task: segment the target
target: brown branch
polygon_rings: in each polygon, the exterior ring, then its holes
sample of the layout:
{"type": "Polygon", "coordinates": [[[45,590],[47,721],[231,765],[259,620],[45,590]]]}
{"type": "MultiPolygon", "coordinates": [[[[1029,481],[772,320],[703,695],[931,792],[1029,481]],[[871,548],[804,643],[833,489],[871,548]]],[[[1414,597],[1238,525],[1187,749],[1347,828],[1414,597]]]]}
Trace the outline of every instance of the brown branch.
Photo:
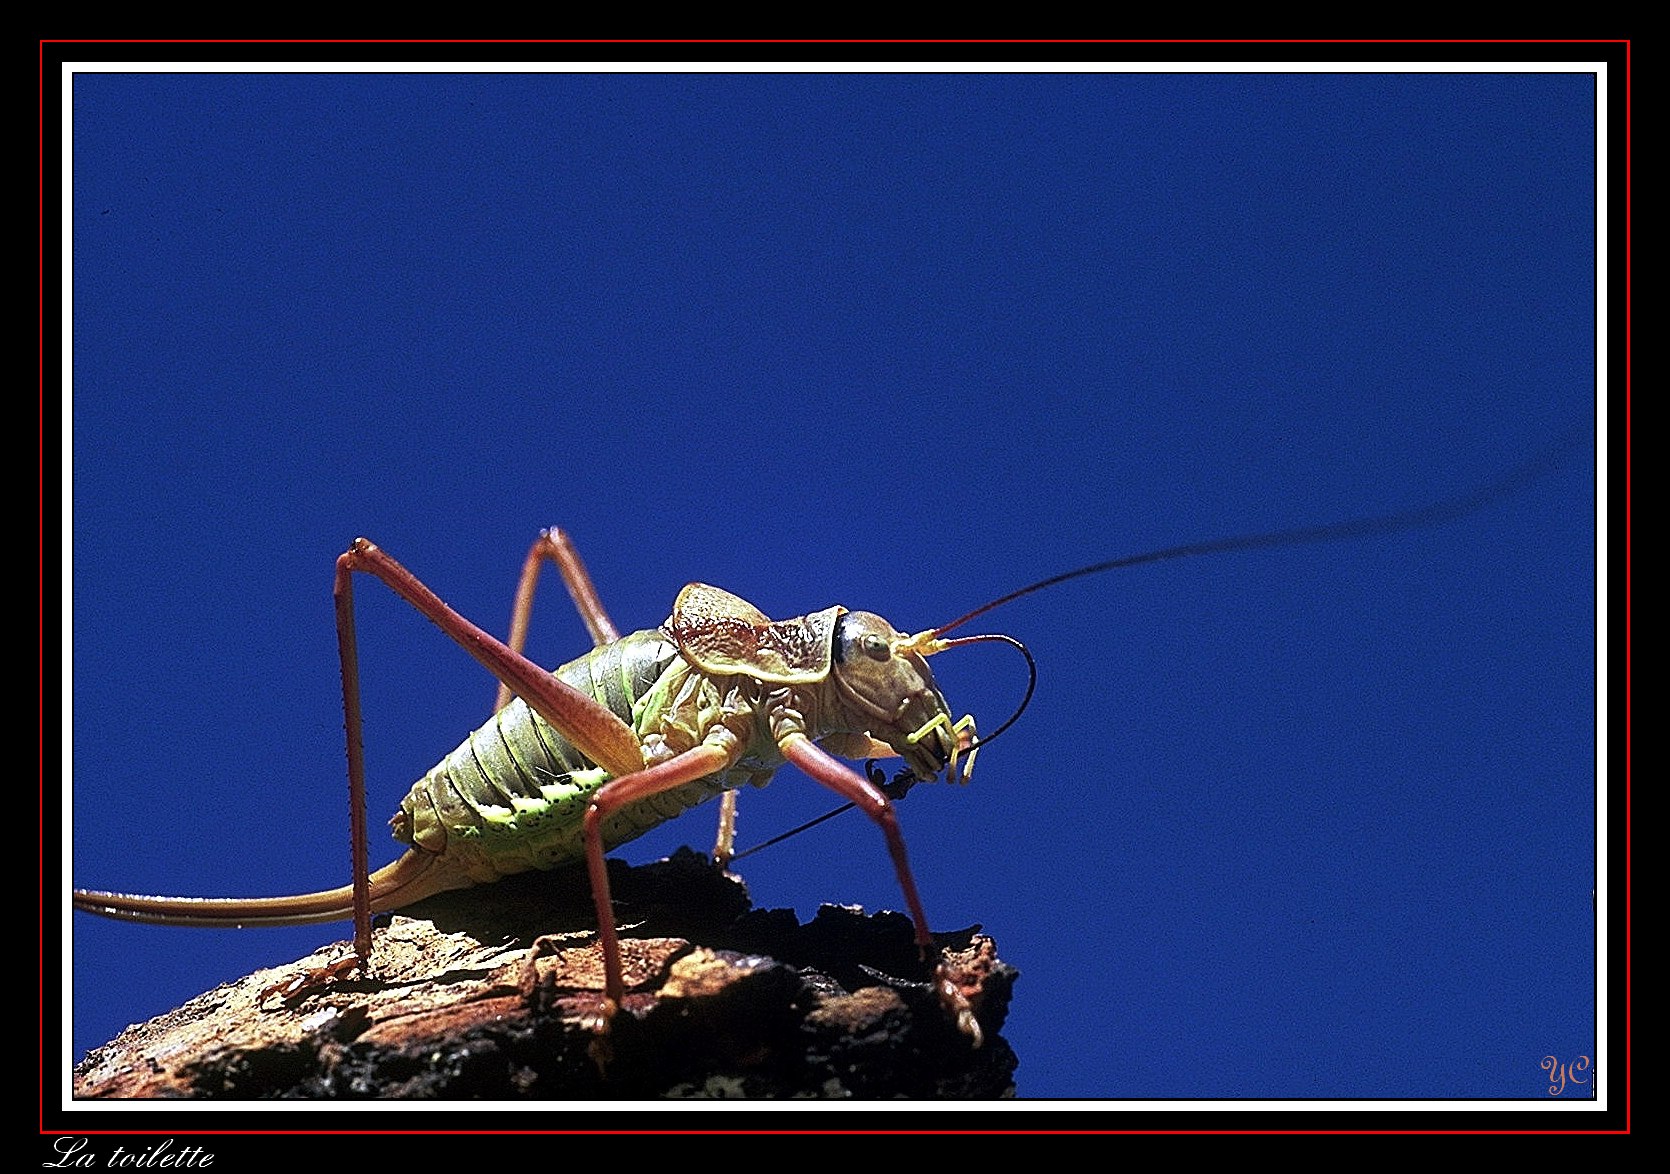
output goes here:
{"type": "Polygon", "coordinates": [[[90,1052],[75,1069],[77,1097],[554,1098],[579,1097],[997,1097],[1013,1095],[1014,1053],[999,1035],[1016,971],[997,959],[992,941],[971,931],[940,937],[986,1034],[979,1050],[954,1028],[929,984],[932,963],[919,960],[908,918],[826,906],[805,926],[789,910],[753,911],[743,884],[688,850],[636,870],[610,861],[627,969],[627,1007],[613,1018],[603,1067],[593,1059],[601,971],[583,872],[534,874],[430,898],[376,933],[373,975],[339,980],[287,1007],[260,992],[348,953],[346,943],[214,989],[90,1052]],[[546,934],[552,951],[530,962],[530,944],[546,934]]]}

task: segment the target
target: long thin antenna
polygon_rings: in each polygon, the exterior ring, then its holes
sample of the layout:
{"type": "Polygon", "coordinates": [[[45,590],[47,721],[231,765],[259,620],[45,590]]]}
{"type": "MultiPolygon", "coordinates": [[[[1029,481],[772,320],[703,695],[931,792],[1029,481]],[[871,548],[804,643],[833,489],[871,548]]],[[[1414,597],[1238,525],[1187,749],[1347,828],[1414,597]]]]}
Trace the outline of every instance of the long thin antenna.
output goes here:
{"type": "MultiPolygon", "coordinates": [[[[1071,580],[1120,568],[1210,554],[1300,545],[1395,533],[1445,523],[1482,509],[1509,496],[1558,467],[1587,433],[1587,426],[1574,426],[1560,440],[1492,483],[1461,496],[1414,509],[1377,516],[1178,545],[1112,559],[1053,575],[998,597],[944,625],[910,638],[924,656],[957,644],[962,640],[939,641],[944,634],[1015,599],[1071,580]]],[[[731,857],[736,860],[789,838],[847,811],[849,803],[731,857]]],[[[1024,700],[1018,710],[989,737],[979,739],[975,745],[983,745],[1013,724],[1027,704],[1024,700]]],[[[1026,654],[1033,677],[1026,694],[1029,700],[1037,677],[1031,656],[1018,641],[999,636],[978,639],[1010,639],[1026,654]]]]}
{"type": "Polygon", "coordinates": [[[1489,485],[1465,495],[1415,509],[1366,518],[1184,544],[1108,560],[1057,574],[1003,595],[932,631],[935,638],[1018,598],[1070,580],[1120,568],[1201,555],[1316,543],[1400,532],[1448,522],[1481,509],[1520,490],[1558,466],[1570,452],[1582,431],[1576,428],[1557,443],[1489,485]]]}

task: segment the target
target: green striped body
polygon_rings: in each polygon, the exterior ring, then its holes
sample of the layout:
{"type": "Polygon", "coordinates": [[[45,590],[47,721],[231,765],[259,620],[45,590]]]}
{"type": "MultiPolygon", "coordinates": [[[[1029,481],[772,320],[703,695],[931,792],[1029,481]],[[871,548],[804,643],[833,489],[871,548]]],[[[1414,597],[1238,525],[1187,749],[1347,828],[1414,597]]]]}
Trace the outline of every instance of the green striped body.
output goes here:
{"type": "MultiPolygon", "coordinates": [[[[418,849],[439,854],[478,884],[521,871],[550,869],[583,859],[582,818],[594,792],[611,777],[579,752],[567,738],[516,698],[414,785],[391,824],[395,837],[418,849]]],[[[555,674],[570,686],[597,699],[634,728],[641,742],[675,752],[700,741],[717,705],[715,682],[690,666],[661,631],[635,632],[559,668],[555,674]]],[[[602,835],[607,849],[629,840],[744,781],[764,782],[772,765],[754,757],[725,774],[705,777],[619,810],[605,821],[602,835]]]]}

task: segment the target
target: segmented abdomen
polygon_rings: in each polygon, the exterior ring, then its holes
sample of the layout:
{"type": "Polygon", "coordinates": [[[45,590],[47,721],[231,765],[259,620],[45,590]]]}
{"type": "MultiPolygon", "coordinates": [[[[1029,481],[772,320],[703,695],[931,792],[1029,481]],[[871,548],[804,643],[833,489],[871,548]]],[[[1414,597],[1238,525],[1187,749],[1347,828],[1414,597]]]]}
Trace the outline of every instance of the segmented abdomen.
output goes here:
{"type": "MultiPolygon", "coordinates": [[[[518,872],[553,868],[583,858],[582,818],[594,791],[610,777],[520,699],[514,699],[413,786],[391,823],[396,839],[445,856],[478,883],[518,872]]],[[[676,649],[658,630],[635,632],[557,669],[558,678],[598,700],[642,735],[652,727],[671,680],[689,670],[676,649]]],[[[616,812],[603,823],[606,848],[628,841],[720,792],[724,780],[716,776],[696,781],[616,812]]]]}

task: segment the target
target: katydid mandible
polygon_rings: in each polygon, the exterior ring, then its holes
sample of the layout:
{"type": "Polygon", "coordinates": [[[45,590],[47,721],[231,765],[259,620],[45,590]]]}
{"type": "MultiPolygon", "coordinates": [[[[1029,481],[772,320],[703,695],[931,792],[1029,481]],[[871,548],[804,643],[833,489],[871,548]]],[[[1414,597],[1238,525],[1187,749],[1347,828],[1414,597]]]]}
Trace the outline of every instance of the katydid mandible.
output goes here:
{"type": "MultiPolygon", "coordinates": [[[[1507,496],[1554,467],[1573,443],[1568,439],[1483,489],[1421,508],[1369,518],[1185,544],[1087,565],[1021,587],[936,628],[907,636],[876,614],[836,607],[776,622],[739,597],[702,583],[686,585],[662,626],[619,636],[570,541],[559,529],[542,532],[524,565],[507,644],[460,616],[389,555],[361,537],[337,561],[334,594],[344,694],[352,824],[352,884],[335,890],[277,898],[184,898],[74,890],[75,908],[115,919],[195,926],[291,925],[353,918],[354,954],[315,976],[324,980],[371,967],[371,914],[398,909],[434,894],[585,859],[606,971],[598,1023],[605,1028],[626,997],[605,861],[606,852],[710,797],[725,797],[716,857],[728,859],[735,787],[763,784],[788,761],[865,813],[882,830],[923,956],[934,947],[891,800],[873,780],[837,759],[901,758],[912,779],[968,778],[980,739],[971,716],[954,719],[925,659],[952,646],[988,639],[1025,647],[1001,634],[946,639],[946,633],[1005,602],[1076,578],[1139,564],[1207,554],[1362,537],[1442,524],[1507,496]],[[502,683],[493,717],[414,785],[390,824],[406,853],[376,873],[369,870],[352,578],[357,571],[373,574],[465,648],[502,683]],[[593,639],[592,651],[550,673],[521,654],[539,567],[555,561],[593,639]]],[[[942,962],[934,981],[941,1003],[977,1047],[981,1032],[968,1001],[942,962]]]]}

